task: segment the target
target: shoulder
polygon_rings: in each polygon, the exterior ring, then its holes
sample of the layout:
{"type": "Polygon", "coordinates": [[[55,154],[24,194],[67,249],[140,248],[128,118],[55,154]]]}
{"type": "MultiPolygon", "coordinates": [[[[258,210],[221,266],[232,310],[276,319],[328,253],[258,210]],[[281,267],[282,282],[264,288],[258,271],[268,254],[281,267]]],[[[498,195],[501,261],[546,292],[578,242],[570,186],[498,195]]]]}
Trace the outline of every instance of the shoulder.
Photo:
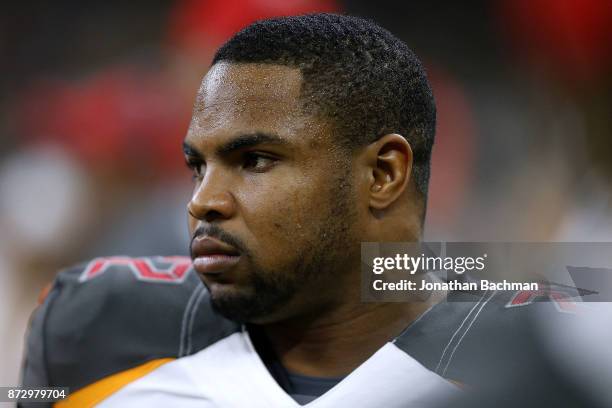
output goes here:
{"type": "Polygon", "coordinates": [[[496,291],[490,290],[472,294],[457,292],[450,294],[447,300],[437,304],[406,329],[394,342],[398,347],[416,359],[427,368],[446,378],[463,383],[473,384],[482,379],[482,369],[494,367],[501,371],[520,372],[520,365],[539,348],[537,332],[538,323],[552,314],[558,315],[563,320],[571,320],[573,317],[571,301],[561,302],[554,295],[552,300],[544,295],[548,292],[537,293],[530,291],[496,291]]]}
{"type": "Polygon", "coordinates": [[[213,313],[208,300],[208,292],[192,269],[190,259],[183,257],[110,257],[96,259],[64,270],[58,274],[44,302],[34,313],[27,339],[22,381],[27,385],[67,386],[73,391],[106,377],[144,365],[192,354],[235,332],[239,326],[213,313]]]}

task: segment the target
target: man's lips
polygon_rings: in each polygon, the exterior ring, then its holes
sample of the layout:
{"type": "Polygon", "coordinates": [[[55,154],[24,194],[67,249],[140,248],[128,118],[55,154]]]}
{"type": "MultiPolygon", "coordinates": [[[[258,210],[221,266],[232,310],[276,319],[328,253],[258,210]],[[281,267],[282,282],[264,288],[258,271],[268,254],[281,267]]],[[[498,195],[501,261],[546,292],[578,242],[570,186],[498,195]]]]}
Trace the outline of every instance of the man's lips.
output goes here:
{"type": "Polygon", "coordinates": [[[210,237],[203,236],[197,237],[193,240],[191,250],[194,268],[198,273],[206,275],[214,275],[219,274],[237,264],[240,259],[240,252],[233,247],[215,239],[210,237]]]}

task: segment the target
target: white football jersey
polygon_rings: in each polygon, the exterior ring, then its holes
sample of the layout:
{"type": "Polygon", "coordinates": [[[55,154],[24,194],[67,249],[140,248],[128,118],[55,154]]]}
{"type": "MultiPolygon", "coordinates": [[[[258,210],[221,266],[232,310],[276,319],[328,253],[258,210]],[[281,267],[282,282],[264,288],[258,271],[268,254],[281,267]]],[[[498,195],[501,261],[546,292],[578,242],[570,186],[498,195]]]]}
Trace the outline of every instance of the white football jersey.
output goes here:
{"type": "MultiPolygon", "coordinates": [[[[275,381],[253,347],[247,331],[243,330],[222,339],[193,355],[174,360],[161,366],[145,376],[130,383],[100,403],[99,408],[124,407],[182,407],[186,408],[241,407],[264,408],[285,407],[301,407],[275,381]]],[[[388,343],[329,391],[305,406],[314,408],[335,407],[420,407],[432,402],[432,396],[438,397],[456,392],[458,388],[424,367],[392,343],[388,343]]]]}

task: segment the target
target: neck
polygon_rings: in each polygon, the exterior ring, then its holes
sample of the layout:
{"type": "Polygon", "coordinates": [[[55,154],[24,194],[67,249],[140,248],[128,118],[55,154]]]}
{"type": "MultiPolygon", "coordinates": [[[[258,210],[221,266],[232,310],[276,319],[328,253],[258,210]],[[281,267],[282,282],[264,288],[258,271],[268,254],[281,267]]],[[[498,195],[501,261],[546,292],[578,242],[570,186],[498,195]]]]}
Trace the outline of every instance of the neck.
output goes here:
{"type": "Polygon", "coordinates": [[[262,328],[281,362],[288,371],[304,375],[323,377],[338,377],[347,375],[360,365],[386,343],[397,336],[433,304],[438,300],[429,299],[424,301],[405,303],[361,303],[345,304],[308,319],[298,319],[263,325],[262,328]]]}

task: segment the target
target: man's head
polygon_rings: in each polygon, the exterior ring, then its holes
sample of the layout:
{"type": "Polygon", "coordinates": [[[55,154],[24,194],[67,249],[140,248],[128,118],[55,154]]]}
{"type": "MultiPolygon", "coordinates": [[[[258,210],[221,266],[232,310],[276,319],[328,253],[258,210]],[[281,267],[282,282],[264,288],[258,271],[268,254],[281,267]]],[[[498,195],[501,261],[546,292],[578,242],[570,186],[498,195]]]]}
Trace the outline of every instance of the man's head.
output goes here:
{"type": "Polygon", "coordinates": [[[430,157],[435,125],[435,108],[431,91],[420,63],[406,45],[375,24],[360,18],[323,14],[259,21],[239,32],[218,51],[198,93],[193,117],[185,143],[186,159],[195,172],[195,189],[189,207],[194,264],[211,293],[213,303],[221,313],[240,321],[270,322],[315,312],[353,295],[358,279],[360,241],[409,241],[419,237],[425,210],[430,157]]]}

